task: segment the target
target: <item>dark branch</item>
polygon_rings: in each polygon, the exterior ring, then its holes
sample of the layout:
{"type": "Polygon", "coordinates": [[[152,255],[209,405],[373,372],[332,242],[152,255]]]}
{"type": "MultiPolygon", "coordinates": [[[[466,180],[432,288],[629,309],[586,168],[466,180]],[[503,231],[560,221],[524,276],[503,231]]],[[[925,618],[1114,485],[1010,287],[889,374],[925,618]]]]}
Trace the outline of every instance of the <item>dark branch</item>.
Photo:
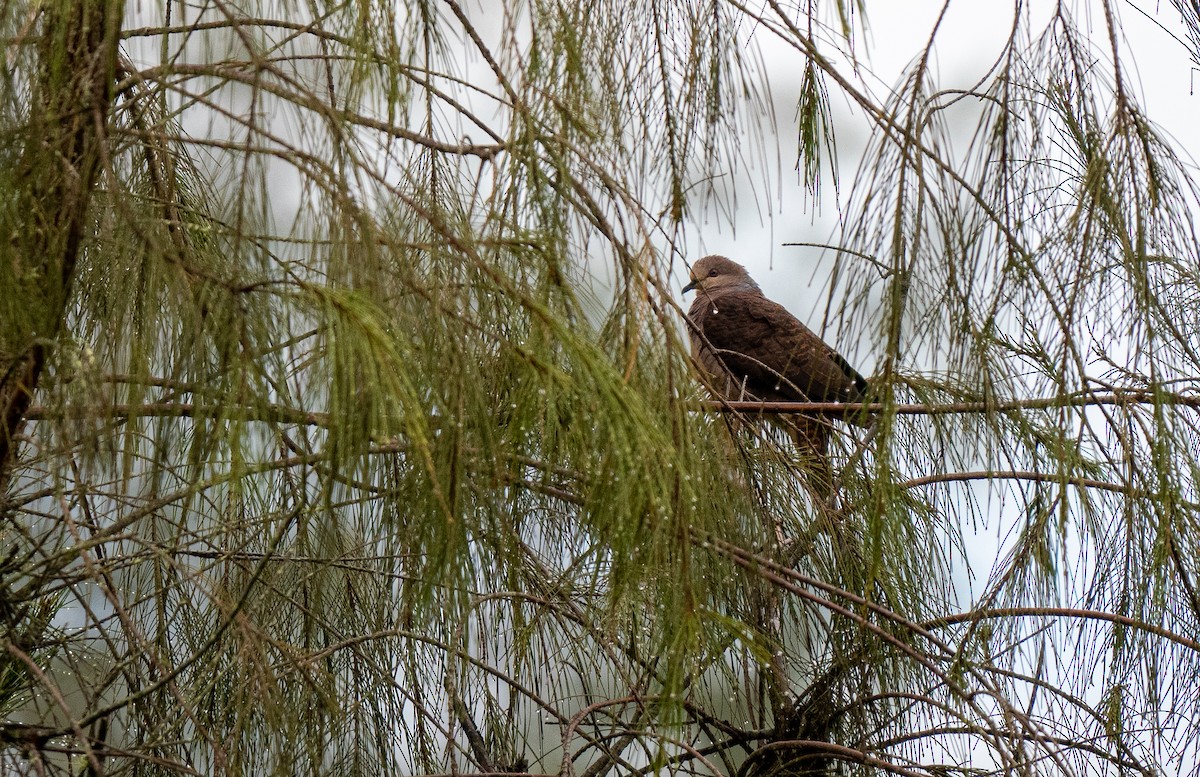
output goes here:
{"type": "Polygon", "coordinates": [[[1185,396],[1178,393],[1138,390],[1106,393],[1084,393],[1061,397],[1049,397],[1002,401],[977,401],[936,404],[913,403],[892,405],[876,402],[866,403],[816,402],[702,401],[697,403],[698,409],[720,412],[792,414],[819,414],[840,417],[866,411],[872,413],[890,412],[899,415],[935,415],[1006,412],[1092,406],[1122,406],[1156,404],[1200,408],[1200,396],[1185,396]]]}

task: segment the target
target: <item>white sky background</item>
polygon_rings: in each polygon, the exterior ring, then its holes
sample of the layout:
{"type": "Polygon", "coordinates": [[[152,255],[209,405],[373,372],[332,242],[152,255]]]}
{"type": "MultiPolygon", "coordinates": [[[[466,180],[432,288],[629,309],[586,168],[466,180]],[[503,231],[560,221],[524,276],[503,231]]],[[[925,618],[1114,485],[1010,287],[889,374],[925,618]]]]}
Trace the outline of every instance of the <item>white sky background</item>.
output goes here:
{"type": "MultiPolygon", "coordinates": [[[[820,202],[814,203],[794,170],[797,156],[795,103],[798,97],[801,54],[763,30],[753,38],[761,50],[778,122],[776,137],[781,168],[740,170],[734,228],[720,215],[730,204],[693,211],[698,222],[686,256],[689,263],[708,253],[724,254],[744,264],[767,293],[835,344],[865,376],[873,374],[879,354],[868,337],[857,343],[822,327],[833,253],[810,247],[788,247],[784,243],[837,243],[841,204],[828,180],[822,185],[820,202]],[[764,172],[773,180],[769,187],[763,184],[764,172]]],[[[1126,38],[1118,41],[1128,84],[1157,131],[1172,141],[1182,160],[1194,168],[1200,153],[1200,72],[1194,72],[1187,47],[1171,35],[1186,38],[1178,11],[1166,0],[1113,1],[1126,38]]],[[[952,0],[937,35],[931,67],[938,89],[974,88],[999,55],[1012,26],[1014,3],[985,0],[952,0]]],[[[945,0],[874,0],[866,3],[867,38],[856,42],[866,88],[880,102],[925,45],[945,0]]],[[[964,526],[968,566],[955,560],[955,581],[961,608],[967,609],[979,593],[1014,527],[1020,525],[1020,504],[1001,496],[1007,488],[980,481],[971,489],[988,516],[986,526],[964,526]]],[[[841,197],[844,201],[869,139],[870,124],[830,85],[830,98],[839,157],[841,197]]],[[[1109,58],[1101,3],[1072,3],[1080,27],[1088,26],[1104,60],[1109,58]]],[[[975,127],[974,109],[968,107],[947,119],[962,134],[955,137],[956,151],[964,150],[975,127]]],[[[1034,10],[1033,36],[1041,34],[1056,3],[1034,0],[1026,5],[1034,10]]],[[[1076,564],[1091,565],[1086,549],[1078,547],[1076,564]]],[[[677,264],[676,291],[686,282],[685,269],[677,264]]],[[[850,73],[850,62],[834,60],[841,71],[850,73]]],[[[905,364],[907,369],[926,369],[922,364],[905,364]]],[[[685,310],[691,298],[677,298],[685,310]]]]}
{"type": "MultiPolygon", "coordinates": [[[[795,105],[799,91],[799,78],[785,79],[778,74],[799,74],[798,51],[763,32],[753,38],[761,49],[777,112],[781,169],[782,185],[763,192],[761,170],[743,170],[735,229],[711,217],[698,224],[698,238],[691,261],[709,253],[724,254],[745,265],[767,293],[817,329],[826,291],[823,285],[831,259],[816,248],[784,247],[787,242],[834,243],[839,213],[833,187],[824,184],[819,204],[808,198],[796,172],[795,105]]],[[[1113,1],[1127,37],[1120,44],[1144,112],[1164,134],[1173,139],[1186,162],[1200,158],[1200,72],[1193,74],[1188,50],[1162,27],[1182,39],[1185,33],[1177,11],[1165,0],[1113,1]]],[[[937,35],[932,66],[940,89],[970,89],[995,61],[1012,26],[1013,3],[988,0],[953,0],[937,35]]],[[[945,0],[875,0],[866,2],[868,37],[857,45],[868,86],[876,96],[885,95],[926,43],[945,0]]],[[[869,125],[831,86],[830,95],[837,141],[843,200],[868,140],[869,125]]],[[[1034,0],[1026,4],[1035,10],[1034,34],[1042,28],[1055,2],[1034,0]]],[[[1103,33],[1103,11],[1098,3],[1078,3],[1084,12],[1091,10],[1093,31],[1103,33]]],[[[867,352],[845,354],[868,375],[876,355],[867,352]]],[[[962,123],[964,146],[974,125],[962,123]]],[[[849,62],[835,62],[848,72],[849,62]]],[[[679,287],[687,282],[680,271],[679,287]]]]}
{"type": "MultiPolygon", "coordinates": [[[[780,170],[741,170],[736,221],[732,230],[715,207],[696,226],[695,239],[688,246],[688,262],[710,253],[723,254],[743,263],[767,293],[820,333],[834,254],[810,247],[787,247],[784,243],[838,243],[841,203],[826,180],[819,203],[811,201],[796,171],[796,102],[799,93],[800,53],[765,33],[757,35],[777,112],[780,170]],[[762,186],[763,173],[783,176],[780,185],[762,186]]],[[[1178,11],[1166,0],[1112,0],[1126,37],[1118,41],[1128,84],[1144,112],[1196,176],[1200,177],[1200,72],[1194,72],[1188,48],[1179,40],[1186,36],[1178,11]]],[[[987,0],[953,0],[936,39],[932,78],[940,89],[971,89],[994,63],[1012,27],[1013,3],[987,0]]],[[[945,0],[874,0],[866,3],[868,36],[857,43],[867,85],[879,103],[925,45],[945,0]]],[[[954,580],[961,609],[969,609],[988,582],[989,572],[1007,550],[1013,529],[1021,524],[1019,501],[1001,496],[1006,487],[981,481],[971,489],[987,516],[985,526],[962,525],[967,559],[954,559],[954,580]]],[[[830,86],[843,201],[869,140],[869,123],[830,86]]],[[[880,355],[867,338],[856,348],[834,331],[825,331],[827,340],[841,345],[850,362],[869,377],[880,355]]],[[[1095,45],[1107,45],[1101,3],[1072,3],[1081,15],[1079,26],[1089,26],[1095,45]]],[[[1089,551],[1074,539],[1072,577],[1086,580],[1085,568],[1093,564],[1089,551]]],[[[965,149],[975,125],[972,111],[959,112],[955,148],[965,149]]],[[[1048,659],[1051,678],[1089,657],[1070,654],[1069,640],[1066,654],[1048,659]]],[[[1055,3],[1035,0],[1026,4],[1035,10],[1034,36],[1043,30],[1055,3]]],[[[1103,685],[1098,683],[1084,693],[1090,701],[1097,702],[1103,685]]],[[[676,291],[686,282],[683,268],[678,266],[676,291]]],[[[1095,682],[1102,678],[1104,666],[1093,667],[1095,682]]],[[[849,73],[849,62],[837,61],[839,68],[849,73]]],[[[921,364],[906,364],[909,369],[923,369],[921,364]]],[[[685,309],[691,299],[680,299],[685,309]]]]}
{"type": "MultiPolygon", "coordinates": [[[[795,108],[803,59],[800,53],[760,29],[752,40],[760,47],[778,121],[775,137],[765,141],[778,144],[779,169],[744,169],[739,172],[736,220],[732,229],[721,215],[732,203],[692,211],[693,222],[687,257],[690,262],[708,253],[722,253],[746,265],[766,292],[819,332],[833,254],[814,248],[784,247],[785,242],[836,243],[840,210],[832,185],[823,185],[820,203],[813,203],[793,168],[796,160],[795,108]],[[763,174],[769,175],[772,185],[763,186],[763,174]]],[[[1126,36],[1120,43],[1127,75],[1144,111],[1162,133],[1175,140],[1176,149],[1187,162],[1200,156],[1200,73],[1193,73],[1188,49],[1170,35],[1184,36],[1178,13],[1167,0],[1134,0],[1150,19],[1126,0],[1112,0],[1126,36]]],[[[1011,27],[1014,3],[997,0],[953,0],[936,39],[932,68],[939,88],[972,88],[999,54],[1011,27]]],[[[867,38],[858,41],[857,50],[868,88],[879,102],[926,43],[945,0],[867,0],[867,38]]],[[[830,95],[840,160],[841,195],[844,199],[869,138],[870,124],[831,87],[830,95]]],[[[970,561],[977,575],[986,575],[997,555],[1001,532],[1014,521],[1001,519],[999,504],[990,525],[967,539],[970,561]]],[[[289,183],[293,174],[282,164],[272,166],[273,184],[270,204],[278,224],[289,224],[301,207],[302,189],[289,183]]],[[[846,349],[846,356],[866,375],[873,373],[878,353],[866,339],[858,349],[846,349]]],[[[211,116],[201,116],[187,129],[198,136],[222,134],[211,116]]],[[[1072,6],[1091,10],[1093,33],[1105,29],[1100,2],[1077,2],[1072,6]]],[[[1041,30],[1054,2],[1033,0],[1027,4],[1038,10],[1034,33],[1041,30]]],[[[971,602],[966,578],[959,580],[960,605],[965,609],[971,602]]],[[[490,0],[477,0],[466,4],[477,19],[490,0]]],[[[148,41],[144,56],[149,63],[157,60],[157,41],[148,41]]],[[[464,62],[464,73],[484,72],[480,62],[464,62]]],[[[676,293],[686,281],[683,266],[677,264],[676,293]]],[[[964,148],[974,125],[968,120],[962,124],[964,148]]],[[[986,500],[987,484],[981,484],[976,494],[986,500]]],[[[835,61],[848,74],[851,63],[835,61]]],[[[689,301],[675,296],[685,310],[689,301]]]]}
{"type": "MultiPolygon", "coordinates": [[[[708,253],[722,253],[744,263],[767,293],[820,332],[833,253],[806,247],[786,247],[785,243],[836,243],[841,206],[827,181],[820,202],[812,201],[794,170],[797,150],[795,109],[803,60],[799,51],[746,22],[752,43],[759,47],[778,122],[774,136],[763,141],[777,149],[778,166],[765,169],[744,168],[738,172],[736,202],[713,203],[691,210],[686,257],[691,262],[708,253]],[[736,206],[734,226],[723,216],[736,206]]],[[[1111,0],[1126,38],[1120,41],[1126,75],[1146,115],[1170,138],[1186,161],[1200,156],[1200,72],[1193,72],[1189,49],[1173,36],[1185,37],[1179,14],[1168,0],[1111,0]]],[[[937,37],[931,66],[940,89],[970,89],[995,61],[1011,28],[1015,2],[996,0],[951,0],[937,37]]],[[[926,43],[945,0],[867,0],[867,35],[855,42],[865,86],[879,103],[926,43]]],[[[831,86],[830,93],[841,175],[841,197],[845,199],[869,138],[870,124],[831,86]]],[[[279,225],[291,224],[304,209],[304,191],[287,163],[272,164],[270,206],[279,225]]],[[[824,333],[864,375],[873,374],[880,351],[868,336],[855,345],[833,331],[824,333]]],[[[1081,26],[1090,26],[1093,40],[1106,49],[1103,8],[1099,0],[1069,2],[1081,26]]],[[[213,113],[196,110],[186,129],[195,136],[222,136],[232,131],[213,113]]],[[[990,568],[997,542],[979,537],[971,543],[977,575],[990,568]]],[[[137,60],[154,63],[159,56],[157,38],[127,42],[127,50],[137,60]]],[[[1025,4],[1035,10],[1031,31],[1039,35],[1056,3],[1047,0],[1032,0],[1025,4]]],[[[970,100],[948,117],[959,120],[964,148],[974,127],[970,100]]],[[[486,65],[464,48],[463,76],[488,80],[486,65]]],[[[131,25],[152,23],[160,9],[131,5],[131,25]]],[[[288,114],[271,116],[277,132],[302,134],[301,128],[287,126],[288,114]]],[[[487,0],[466,4],[477,21],[489,19],[487,0]]],[[[677,295],[686,280],[683,264],[676,263],[676,299],[685,309],[689,302],[677,295]]],[[[834,63],[851,76],[851,63],[843,59],[834,63]]],[[[986,529],[994,535],[1007,521],[995,521],[986,529]]],[[[194,13],[181,11],[176,23],[194,19],[194,13]]],[[[923,369],[921,364],[906,364],[907,369],[923,369]]]]}

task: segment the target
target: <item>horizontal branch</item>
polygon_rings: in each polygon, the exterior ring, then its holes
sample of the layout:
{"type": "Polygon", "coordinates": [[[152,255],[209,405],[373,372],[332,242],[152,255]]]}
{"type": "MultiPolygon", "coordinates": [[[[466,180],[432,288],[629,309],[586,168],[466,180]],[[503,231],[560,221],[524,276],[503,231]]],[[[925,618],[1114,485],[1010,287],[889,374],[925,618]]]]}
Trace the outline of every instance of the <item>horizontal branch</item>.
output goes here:
{"type": "Polygon", "coordinates": [[[973,611],[950,615],[931,620],[921,624],[922,628],[930,630],[963,623],[971,623],[986,619],[1008,619],[1018,617],[1072,618],[1105,621],[1148,633],[1165,639],[1200,653],[1200,641],[1174,632],[1161,626],[1127,616],[1099,610],[1053,607],[1001,607],[973,611]]]}
{"type": "Polygon", "coordinates": [[[172,418],[209,417],[326,427],[330,426],[331,415],[327,413],[305,412],[279,405],[244,406],[226,405],[197,405],[193,403],[173,402],[158,403],[75,406],[59,409],[42,406],[31,406],[23,416],[28,420],[70,420],[108,418],[128,419],[139,418],[172,418]]]}
{"type": "Polygon", "coordinates": [[[1002,412],[1108,405],[1122,406],[1148,404],[1176,405],[1200,409],[1200,396],[1185,396],[1175,393],[1138,390],[1100,393],[1085,393],[1059,397],[1050,397],[997,401],[950,402],[943,404],[912,403],[892,405],[877,402],[871,403],[706,400],[696,403],[699,409],[717,412],[791,414],[818,414],[840,417],[865,411],[870,413],[891,412],[897,415],[935,415],[1002,412]]]}
{"type": "Polygon", "coordinates": [[[977,480],[1025,480],[1034,482],[1069,485],[1078,487],[1099,489],[1141,498],[1151,496],[1145,490],[1123,484],[1062,473],[1048,473],[1029,471],[980,470],[976,471],[939,473],[915,478],[897,483],[896,487],[900,489],[909,489],[938,483],[957,482],[977,480]]]}
{"type": "MultiPolygon", "coordinates": [[[[882,403],[867,403],[703,400],[694,404],[697,409],[717,412],[791,414],[820,414],[838,417],[862,412],[877,413],[889,410],[898,415],[933,415],[999,412],[1107,405],[1121,406],[1159,403],[1200,409],[1200,396],[1184,396],[1174,393],[1156,393],[1148,391],[1132,391],[1039,398],[998,402],[956,402],[941,404],[912,403],[889,406],[882,403]]],[[[255,406],[201,405],[177,402],[162,402],[136,405],[122,404],[75,407],[59,409],[39,405],[30,407],[24,417],[29,420],[162,417],[223,417],[327,427],[333,418],[330,413],[304,411],[276,404],[255,406]]]]}
{"type": "Polygon", "coordinates": [[[487,144],[455,143],[443,141],[410,130],[393,122],[385,121],[347,109],[337,109],[328,105],[322,98],[311,93],[292,90],[288,86],[263,77],[263,73],[248,63],[227,62],[210,65],[195,65],[176,63],[149,69],[133,74],[118,86],[118,92],[138,81],[151,81],[164,84],[169,76],[195,78],[199,77],[221,79],[264,91],[294,105],[306,108],[329,119],[336,127],[346,123],[379,131],[394,139],[407,141],[437,152],[454,155],[475,156],[487,161],[507,149],[504,143],[487,144]]]}

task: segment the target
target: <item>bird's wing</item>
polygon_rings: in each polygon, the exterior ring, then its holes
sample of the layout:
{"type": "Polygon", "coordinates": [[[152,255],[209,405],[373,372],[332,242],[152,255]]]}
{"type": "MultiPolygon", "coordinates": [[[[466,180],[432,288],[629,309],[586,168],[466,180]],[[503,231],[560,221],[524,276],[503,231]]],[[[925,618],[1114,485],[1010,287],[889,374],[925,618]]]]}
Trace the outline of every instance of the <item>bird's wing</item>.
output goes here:
{"type": "Polygon", "coordinates": [[[747,392],[763,399],[783,398],[799,401],[844,401],[860,398],[866,382],[845,360],[784,308],[760,294],[746,291],[735,291],[696,299],[689,314],[700,333],[700,352],[707,346],[739,383],[744,382],[747,392]]]}

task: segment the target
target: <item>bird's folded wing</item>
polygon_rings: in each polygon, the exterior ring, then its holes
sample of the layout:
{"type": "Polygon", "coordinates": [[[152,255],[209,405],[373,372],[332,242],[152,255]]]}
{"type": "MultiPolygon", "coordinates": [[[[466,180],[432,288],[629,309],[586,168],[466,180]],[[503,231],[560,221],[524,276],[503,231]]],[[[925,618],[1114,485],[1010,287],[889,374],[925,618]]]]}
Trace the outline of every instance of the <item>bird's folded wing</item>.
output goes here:
{"type": "Polygon", "coordinates": [[[732,292],[697,301],[693,309],[692,319],[715,354],[739,382],[744,379],[748,392],[762,398],[779,397],[800,401],[836,401],[850,399],[858,394],[862,379],[844,359],[780,305],[758,294],[750,292],[732,292]]]}

